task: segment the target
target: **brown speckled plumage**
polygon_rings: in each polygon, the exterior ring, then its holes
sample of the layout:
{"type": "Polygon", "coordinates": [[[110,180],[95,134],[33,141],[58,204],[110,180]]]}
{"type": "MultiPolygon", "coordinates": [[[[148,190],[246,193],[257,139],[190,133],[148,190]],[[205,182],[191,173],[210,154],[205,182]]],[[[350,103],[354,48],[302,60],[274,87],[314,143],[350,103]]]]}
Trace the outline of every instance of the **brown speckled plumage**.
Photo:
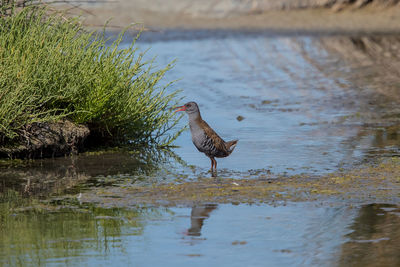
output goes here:
{"type": "Polygon", "coordinates": [[[211,172],[216,171],[217,163],[214,157],[220,158],[229,156],[233,151],[238,141],[236,140],[225,142],[201,117],[199,109],[195,102],[189,102],[182,106],[176,111],[185,111],[189,116],[189,124],[191,132],[193,142],[197,149],[201,152],[205,153],[205,155],[209,157],[211,161],[211,172]]]}

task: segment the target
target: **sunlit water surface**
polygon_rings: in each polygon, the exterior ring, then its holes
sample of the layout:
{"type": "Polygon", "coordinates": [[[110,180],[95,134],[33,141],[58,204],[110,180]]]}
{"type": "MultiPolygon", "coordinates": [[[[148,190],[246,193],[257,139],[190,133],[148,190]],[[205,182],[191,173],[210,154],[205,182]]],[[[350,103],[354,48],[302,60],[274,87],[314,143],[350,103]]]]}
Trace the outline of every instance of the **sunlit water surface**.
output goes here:
{"type": "MultiPolygon", "coordinates": [[[[239,143],[233,154],[228,158],[219,160],[219,168],[244,172],[253,169],[268,169],[276,173],[327,172],[351,165],[379,154],[388,155],[399,155],[400,133],[398,125],[389,129],[375,121],[384,117],[399,116],[390,112],[394,111],[399,112],[398,103],[389,97],[383,98],[378,94],[370,94],[370,87],[382,87],[384,78],[372,81],[371,76],[379,76],[383,72],[371,73],[370,68],[379,71],[379,64],[364,61],[351,64],[345,61],[347,54],[359,53],[364,48],[352,47],[342,41],[351,37],[278,37],[265,34],[233,33],[210,33],[196,34],[191,32],[178,34],[154,34],[148,33],[138,45],[142,50],[148,49],[148,57],[156,56],[157,66],[162,66],[176,59],[175,67],[166,77],[170,80],[180,80],[171,87],[183,91],[181,95],[186,98],[181,102],[196,101],[199,105],[204,119],[226,140],[239,139],[239,143]],[[337,44],[333,48],[346,51],[342,57],[332,52],[331,43],[337,44]],[[240,115],[243,119],[237,120],[240,115]]],[[[174,151],[190,165],[202,168],[209,168],[210,162],[208,158],[198,153],[192,144],[189,130],[177,140],[176,145],[181,146],[174,151]]],[[[394,81],[390,87],[397,86],[400,95],[400,87],[394,81]]],[[[187,117],[181,121],[181,125],[187,124],[187,117]]]]}

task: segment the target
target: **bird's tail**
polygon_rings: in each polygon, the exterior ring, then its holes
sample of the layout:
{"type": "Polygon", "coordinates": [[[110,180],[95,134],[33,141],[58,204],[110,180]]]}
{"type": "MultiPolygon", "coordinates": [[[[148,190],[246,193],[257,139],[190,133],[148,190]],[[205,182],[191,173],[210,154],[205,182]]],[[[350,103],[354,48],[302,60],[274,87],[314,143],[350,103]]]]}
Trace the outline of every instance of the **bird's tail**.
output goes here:
{"type": "Polygon", "coordinates": [[[229,141],[225,143],[225,145],[229,153],[232,153],[237,144],[238,140],[232,140],[234,141],[229,141]]]}

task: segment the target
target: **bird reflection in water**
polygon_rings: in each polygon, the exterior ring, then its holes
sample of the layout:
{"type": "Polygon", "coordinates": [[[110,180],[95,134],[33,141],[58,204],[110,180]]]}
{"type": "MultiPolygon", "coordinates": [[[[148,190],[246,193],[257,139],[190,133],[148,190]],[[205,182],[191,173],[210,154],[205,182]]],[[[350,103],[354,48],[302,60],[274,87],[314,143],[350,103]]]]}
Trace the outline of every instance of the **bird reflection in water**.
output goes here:
{"type": "Polygon", "coordinates": [[[211,212],[217,208],[219,206],[216,204],[204,204],[200,205],[196,205],[192,207],[191,214],[191,226],[188,230],[186,234],[189,236],[201,236],[201,230],[205,219],[209,218],[211,212]]]}

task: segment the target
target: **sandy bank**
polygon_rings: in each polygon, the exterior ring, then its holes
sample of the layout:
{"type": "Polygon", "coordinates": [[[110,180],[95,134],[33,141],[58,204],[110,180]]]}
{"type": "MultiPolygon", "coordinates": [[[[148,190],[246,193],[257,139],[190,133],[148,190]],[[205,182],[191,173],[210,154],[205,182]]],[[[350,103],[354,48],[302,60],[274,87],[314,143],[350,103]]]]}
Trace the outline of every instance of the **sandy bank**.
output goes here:
{"type": "Polygon", "coordinates": [[[385,32],[400,32],[400,5],[380,5],[372,3],[362,8],[354,8],[362,5],[348,5],[340,4],[341,1],[237,1],[217,1],[213,0],[201,1],[183,1],[179,0],[161,1],[154,0],[148,1],[135,0],[133,1],[119,1],[91,2],[83,3],[69,10],[70,14],[80,14],[87,26],[95,28],[101,27],[108,21],[109,29],[120,29],[132,23],[139,23],[147,29],[154,30],[177,28],[186,29],[253,29],[286,32],[364,32],[368,33],[385,32]],[[342,5],[347,7],[342,9],[342,5]]]}

